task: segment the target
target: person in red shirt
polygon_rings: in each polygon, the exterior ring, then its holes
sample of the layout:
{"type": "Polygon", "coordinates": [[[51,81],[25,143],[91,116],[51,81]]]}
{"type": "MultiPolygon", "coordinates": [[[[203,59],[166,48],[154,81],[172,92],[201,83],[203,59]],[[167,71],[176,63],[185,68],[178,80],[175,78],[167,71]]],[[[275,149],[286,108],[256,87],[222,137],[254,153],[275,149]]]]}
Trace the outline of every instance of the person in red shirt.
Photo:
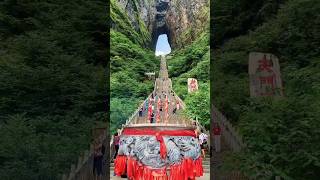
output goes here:
{"type": "Polygon", "coordinates": [[[115,151],[114,158],[115,160],[118,154],[119,147],[120,141],[120,137],[117,132],[116,134],[115,132],[114,137],[114,143],[115,151]]]}
{"type": "Polygon", "coordinates": [[[221,148],[221,129],[219,125],[217,124],[219,123],[215,123],[213,129],[214,138],[215,144],[215,150],[216,152],[220,152],[221,148]]]}

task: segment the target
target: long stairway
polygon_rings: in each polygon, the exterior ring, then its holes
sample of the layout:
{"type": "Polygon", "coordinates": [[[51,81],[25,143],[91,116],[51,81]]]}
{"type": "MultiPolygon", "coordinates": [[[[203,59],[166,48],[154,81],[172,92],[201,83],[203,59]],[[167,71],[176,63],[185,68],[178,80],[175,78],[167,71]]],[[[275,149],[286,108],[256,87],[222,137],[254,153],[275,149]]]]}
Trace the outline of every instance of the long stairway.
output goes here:
{"type": "Polygon", "coordinates": [[[184,117],[181,112],[184,107],[184,103],[175,93],[172,89],[172,84],[171,80],[168,76],[168,71],[165,56],[161,57],[159,76],[155,81],[155,85],[154,90],[151,94],[139,108],[136,112],[143,108],[142,116],[133,115],[134,119],[129,122],[129,125],[134,125],[139,126],[145,124],[150,124],[148,117],[148,105],[151,101],[154,107],[153,111],[155,116],[154,119],[154,123],[159,124],[172,125],[191,126],[192,122],[184,117]],[[159,119],[157,119],[158,109],[161,109],[159,119]],[[165,105],[168,101],[168,107],[166,111],[165,105]]]}

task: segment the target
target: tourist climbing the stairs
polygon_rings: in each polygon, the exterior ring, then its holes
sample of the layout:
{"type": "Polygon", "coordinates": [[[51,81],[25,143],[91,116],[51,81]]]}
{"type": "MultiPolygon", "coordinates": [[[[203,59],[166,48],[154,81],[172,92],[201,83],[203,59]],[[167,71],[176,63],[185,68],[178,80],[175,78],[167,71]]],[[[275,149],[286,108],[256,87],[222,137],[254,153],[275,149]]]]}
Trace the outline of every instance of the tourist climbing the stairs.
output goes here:
{"type": "Polygon", "coordinates": [[[151,118],[150,123],[154,123],[154,113],[152,111],[151,116],[151,118]]]}
{"type": "Polygon", "coordinates": [[[142,106],[139,110],[139,117],[142,117],[143,113],[143,108],[142,106]]]}
{"type": "Polygon", "coordinates": [[[213,131],[215,144],[215,150],[216,152],[220,152],[221,148],[221,129],[219,125],[217,124],[219,123],[214,123],[213,131]]]}
{"type": "Polygon", "coordinates": [[[180,103],[178,99],[176,105],[177,110],[181,109],[180,108],[180,103]]]}
{"type": "Polygon", "coordinates": [[[172,113],[175,114],[177,109],[176,107],[174,108],[172,113]]]}
{"type": "Polygon", "coordinates": [[[199,135],[199,139],[202,153],[204,158],[205,158],[205,150],[207,149],[207,145],[208,135],[203,132],[203,130],[201,130],[201,134],[199,135]]]}
{"type": "Polygon", "coordinates": [[[116,134],[115,132],[114,137],[114,139],[113,137],[115,152],[113,160],[114,158],[115,160],[118,153],[120,141],[120,137],[117,132],[116,134]]]}

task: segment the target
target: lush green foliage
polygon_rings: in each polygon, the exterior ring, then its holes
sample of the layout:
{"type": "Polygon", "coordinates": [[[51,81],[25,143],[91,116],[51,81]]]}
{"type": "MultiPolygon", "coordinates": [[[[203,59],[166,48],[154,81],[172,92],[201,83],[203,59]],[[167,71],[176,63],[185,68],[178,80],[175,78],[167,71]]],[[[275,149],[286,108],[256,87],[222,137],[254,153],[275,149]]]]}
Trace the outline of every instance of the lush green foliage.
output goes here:
{"type": "Polygon", "coordinates": [[[187,106],[186,115],[193,119],[197,117],[200,122],[208,129],[210,128],[210,108],[209,101],[210,103],[209,90],[209,62],[210,56],[209,37],[209,33],[203,32],[196,40],[189,45],[184,48],[175,51],[170,55],[171,57],[168,61],[169,74],[173,81],[173,88],[178,95],[185,100],[187,106]],[[187,78],[197,78],[199,85],[199,91],[195,93],[188,94],[187,83],[187,78]]]}
{"type": "Polygon", "coordinates": [[[0,95],[0,179],[59,179],[58,175],[69,171],[70,165],[76,161],[80,153],[87,149],[90,142],[91,130],[97,122],[105,121],[106,95],[106,46],[104,33],[107,31],[104,1],[95,0],[67,1],[63,0],[53,1],[21,1],[8,0],[0,2],[0,95]]]}
{"type": "Polygon", "coordinates": [[[211,22],[213,23],[212,30],[213,35],[214,39],[214,46],[218,46],[222,44],[231,38],[248,33],[249,30],[252,30],[256,27],[260,25],[266,20],[274,17],[279,7],[287,0],[258,0],[260,1],[252,0],[240,0],[236,1],[230,0],[215,0],[210,2],[214,10],[212,11],[211,22]]]}
{"type": "MultiPolygon", "coordinates": [[[[319,119],[320,109],[320,76],[319,72],[320,62],[320,32],[319,15],[320,5],[314,0],[292,0],[286,2],[280,10],[272,10],[279,13],[266,14],[265,18],[261,18],[251,25],[242,27],[246,35],[238,36],[242,33],[230,34],[230,26],[218,21],[216,28],[221,27],[215,33],[220,34],[226,31],[224,36],[219,35],[218,39],[229,40],[220,48],[215,49],[215,56],[212,65],[212,74],[213,78],[212,85],[213,92],[212,96],[214,104],[223,110],[224,114],[238,127],[248,145],[247,151],[240,154],[240,169],[249,176],[259,179],[269,179],[276,174],[288,179],[318,179],[320,170],[320,133],[319,129],[320,123],[319,119]],[[253,51],[274,53],[279,57],[285,94],[284,98],[258,98],[254,99],[249,97],[248,54],[253,51]],[[258,28],[253,28],[259,24],[261,24],[258,28]],[[254,31],[248,32],[252,27],[254,31]]],[[[223,1],[216,1],[227,11],[235,5],[223,1]]],[[[243,12],[247,17],[251,14],[258,18],[260,12],[250,10],[243,12]]],[[[237,20],[237,15],[230,14],[235,21],[242,24],[242,20],[237,20]]],[[[262,4],[264,6],[270,6],[271,0],[262,4]]],[[[241,1],[240,3],[249,3],[252,1],[241,1]]]]}

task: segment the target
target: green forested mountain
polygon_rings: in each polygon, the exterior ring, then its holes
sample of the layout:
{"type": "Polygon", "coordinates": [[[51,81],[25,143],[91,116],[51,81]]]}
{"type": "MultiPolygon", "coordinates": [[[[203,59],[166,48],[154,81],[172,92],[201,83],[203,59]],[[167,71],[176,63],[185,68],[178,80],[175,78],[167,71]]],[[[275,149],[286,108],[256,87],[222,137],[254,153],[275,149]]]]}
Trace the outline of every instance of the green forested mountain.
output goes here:
{"type": "Polygon", "coordinates": [[[59,179],[58,175],[68,171],[71,164],[77,161],[79,154],[89,147],[91,135],[91,129],[98,123],[106,120],[105,107],[107,97],[106,48],[106,35],[107,29],[106,6],[105,1],[95,0],[67,0],[24,1],[6,0],[0,2],[0,179],[7,180],[14,180],[59,179]]]}
{"type": "Polygon", "coordinates": [[[259,1],[244,0],[234,3],[234,1],[217,0],[212,2],[214,9],[212,18],[215,47],[211,73],[212,79],[212,103],[217,106],[240,131],[247,144],[247,151],[241,153],[234,157],[226,167],[239,169],[248,176],[260,179],[270,179],[275,175],[279,175],[286,179],[318,179],[320,175],[320,121],[319,117],[320,113],[320,70],[320,17],[319,13],[320,5],[316,0],[259,1]],[[249,98],[248,54],[253,51],[272,53],[279,57],[285,97],[281,98],[249,98]]]}

